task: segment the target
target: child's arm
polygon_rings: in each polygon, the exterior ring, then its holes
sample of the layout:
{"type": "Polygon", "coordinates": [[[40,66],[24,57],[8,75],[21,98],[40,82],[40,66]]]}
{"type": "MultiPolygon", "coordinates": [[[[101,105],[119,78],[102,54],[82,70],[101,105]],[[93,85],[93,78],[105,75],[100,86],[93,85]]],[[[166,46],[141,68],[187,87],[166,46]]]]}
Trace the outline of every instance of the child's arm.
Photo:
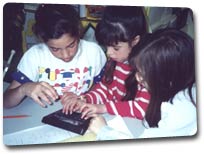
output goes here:
{"type": "Polygon", "coordinates": [[[63,113],[69,114],[68,113],[68,112],[71,113],[75,111],[80,109],[81,105],[78,103],[82,100],[85,103],[93,104],[104,103],[100,100],[102,100],[102,95],[98,92],[99,88],[101,93],[103,91],[104,95],[106,93],[106,89],[105,91],[101,86],[102,82],[97,80],[99,80],[99,76],[102,76],[104,70],[102,70],[100,74],[94,79],[95,80],[93,81],[98,83],[94,83],[93,87],[85,94],[78,96],[76,94],[68,92],[64,93],[61,99],[61,102],[63,106],[63,113]],[[99,98],[99,99],[95,97],[96,94],[99,98]]]}
{"type": "Polygon", "coordinates": [[[91,90],[86,93],[85,93],[84,97],[85,97],[87,103],[94,104],[105,104],[106,101],[107,103],[107,96],[108,90],[106,89],[108,89],[106,85],[102,83],[104,82],[101,81],[100,82],[94,85],[91,90]]]}
{"type": "MultiPolygon", "coordinates": [[[[105,101],[106,103],[106,96],[107,90],[103,88],[106,86],[101,82],[98,83],[96,83],[92,88],[92,89],[85,94],[84,95],[78,96],[72,93],[64,93],[61,99],[61,102],[63,106],[63,113],[69,114],[68,113],[68,112],[71,113],[78,110],[82,110],[82,108],[85,108],[84,104],[80,104],[81,102],[91,104],[93,104],[93,106],[88,106],[86,107],[91,108],[92,111],[96,111],[96,109],[97,104],[104,104],[105,101]],[[94,106],[95,104],[96,106],[94,106]]],[[[85,117],[85,112],[84,115],[85,117]]]]}
{"type": "Polygon", "coordinates": [[[140,119],[143,119],[147,108],[149,103],[150,97],[150,96],[146,89],[143,88],[138,90],[136,96],[134,100],[115,102],[106,103],[107,112],[110,114],[123,116],[132,117],[140,119]]]}
{"type": "Polygon", "coordinates": [[[21,102],[23,98],[27,96],[30,97],[37,103],[43,107],[46,107],[46,104],[42,103],[45,102],[49,104],[53,103],[50,101],[52,100],[56,100],[58,97],[58,95],[53,87],[48,84],[49,83],[43,82],[29,82],[21,84],[18,82],[14,80],[8,88],[4,93],[3,101],[4,103],[4,107],[8,108],[13,107],[17,105],[21,102]]]}
{"type": "Polygon", "coordinates": [[[88,129],[93,132],[93,133],[98,134],[102,127],[106,126],[107,124],[105,119],[101,116],[98,116],[94,117],[91,121],[89,125],[89,128],[88,129]]]}

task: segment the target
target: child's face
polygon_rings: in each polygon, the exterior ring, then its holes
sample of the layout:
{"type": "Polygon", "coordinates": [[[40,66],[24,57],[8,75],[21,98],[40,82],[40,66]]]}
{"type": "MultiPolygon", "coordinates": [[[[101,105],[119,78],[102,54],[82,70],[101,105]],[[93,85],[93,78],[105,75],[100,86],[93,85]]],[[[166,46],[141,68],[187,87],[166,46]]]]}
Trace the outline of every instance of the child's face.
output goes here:
{"type": "Polygon", "coordinates": [[[108,46],[107,49],[107,53],[108,57],[114,60],[115,61],[119,62],[123,62],[127,60],[132,48],[127,42],[118,42],[118,44],[112,46],[108,46]]]}
{"type": "Polygon", "coordinates": [[[48,42],[46,43],[49,48],[51,52],[55,57],[60,59],[64,61],[65,62],[70,62],[76,54],[77,53],[78,45],[78,39],[72,37],[68,34],[64,34],[58,39],[52,39],[48,40],[48,42]]]}

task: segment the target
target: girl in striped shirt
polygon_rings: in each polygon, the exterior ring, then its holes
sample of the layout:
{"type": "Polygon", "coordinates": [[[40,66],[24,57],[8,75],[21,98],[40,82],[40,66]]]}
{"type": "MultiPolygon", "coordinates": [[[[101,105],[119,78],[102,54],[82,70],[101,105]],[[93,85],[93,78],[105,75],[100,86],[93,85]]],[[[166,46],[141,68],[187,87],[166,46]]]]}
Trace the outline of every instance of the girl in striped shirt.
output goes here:
{"type": "Polygon", "coordinates": [[[138,45],[134,47],[131,53],[130,65],[134,67],[138,75],[136,75],[138,81],[143,83],[150,93],[151,97],[143,122],[144,127],[144,131],[136,136],[124,132],[118,131],[108,125],[102,116],[98,116],[91,120],[89,130],[97,134],[97,140],[111,140],[122,139],[168,137],[189,136],[196,135],[197,131],[197,116],[196,93],[195,63],[194,41],[187,33],[175,29],[167,28],[153,32],[152,35],[145,39],[140,41],[138,45]]]}
{"type": "Polygon", "coordinates": [[[63,107],[63,112],[67,114],[68,112],[72,112],[78,110],[82,113],[82,118],[86,118],[94,116],[100,113],[104,113],[108,112],[109,114],[118,115],[143,119],[146,110],[149,102],[150,96],[149,94],[142,84],[137,82],[134,77],[134,80],[130,77],[136,74],[132,72],[131,68],[128,62],[128,57],[131,52],[132,48],[139,42],[141,37],[146,33],[146,23],[145,18],[142,7],[130,6],[107,6],[104,12],[103,18],[99,23],[96,28],[96,33],[95,33],[97,41],[107,49],[106,52],[109,59],[104,69],[104,74],[102,80],[98,83],[94,85],[90,91],[78,97],[75,95],[65,95],[61,100],[63,107]]]}

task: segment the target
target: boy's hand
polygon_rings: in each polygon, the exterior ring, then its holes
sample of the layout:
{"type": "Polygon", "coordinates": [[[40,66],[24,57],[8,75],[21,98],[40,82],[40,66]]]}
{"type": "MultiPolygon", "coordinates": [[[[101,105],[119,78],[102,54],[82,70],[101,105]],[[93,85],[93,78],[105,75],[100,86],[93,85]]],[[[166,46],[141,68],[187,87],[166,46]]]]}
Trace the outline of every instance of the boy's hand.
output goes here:
{"type": "Polygon", "coordinates": [[[55,89],[50,85],[46,82],[40,82],[36,83],[32,82],[30,82],[28,83],[23,84],[21,88],[21,92],[25,94],[26,96],[30,97],[36,102],[43,107],[44,107],[48,106],[45,104],[45,102],[51,105],[53,100],[54,102],[59,97],[55,89]]]}

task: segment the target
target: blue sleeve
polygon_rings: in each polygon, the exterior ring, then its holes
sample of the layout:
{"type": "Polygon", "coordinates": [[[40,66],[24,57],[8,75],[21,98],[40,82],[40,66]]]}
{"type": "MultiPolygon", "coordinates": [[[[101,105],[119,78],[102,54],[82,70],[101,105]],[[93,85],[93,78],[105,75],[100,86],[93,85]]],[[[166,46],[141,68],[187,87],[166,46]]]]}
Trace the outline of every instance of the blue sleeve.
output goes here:
{"type": "Polygon", "coordinates": [[[29,82],[34,82],[31,80],[24,74],[18,70],[12,74],[13,81],[14,80],[15,80],[20,83],[23,84],[29,82]]]}
{"type": "Polygon", "coordinates": [[[96,76],[94,78],[94,84],[95,84],[101,81],[102,78],[104,74],[105,68],[104,66],[100,73],[96,76]]]}

